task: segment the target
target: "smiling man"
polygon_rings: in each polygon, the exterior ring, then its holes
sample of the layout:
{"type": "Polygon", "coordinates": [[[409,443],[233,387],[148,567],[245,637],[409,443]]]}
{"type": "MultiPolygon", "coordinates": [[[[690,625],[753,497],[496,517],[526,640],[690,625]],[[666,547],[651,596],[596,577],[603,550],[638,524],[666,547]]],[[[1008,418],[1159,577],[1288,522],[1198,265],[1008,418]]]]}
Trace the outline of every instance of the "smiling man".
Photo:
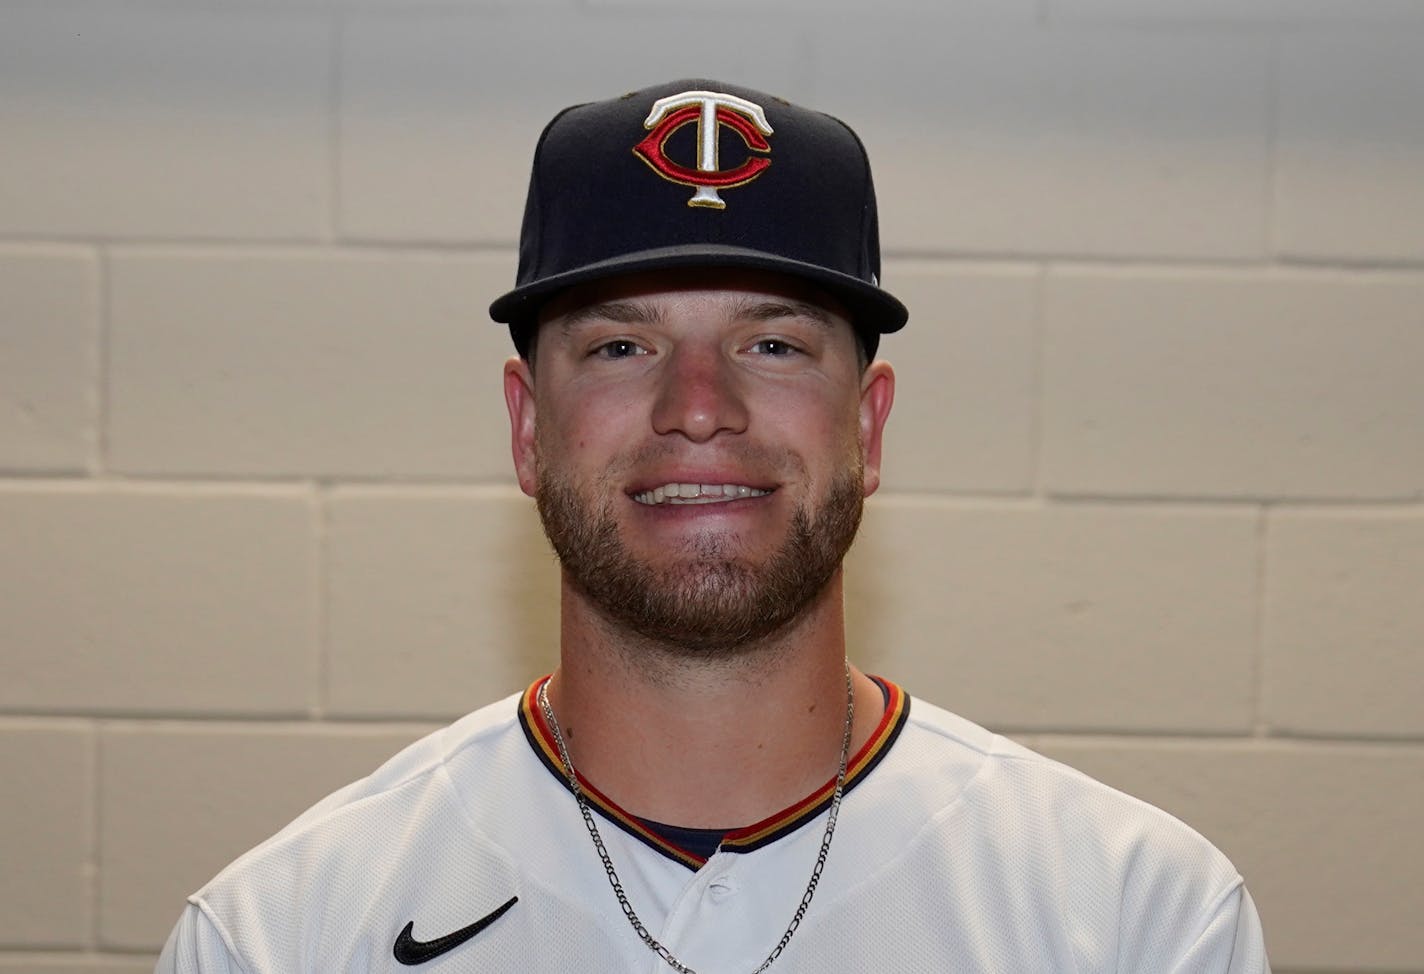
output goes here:
{"type": "Polygon", "coordinates": [[[880,287],[876,209],[867,158],[856,136],[838,120],[755,91],[710,81],[681,81],[566,110],[549,123],[536,149],[515,289],[491,305],[520,353],[503,367],[515,469],[561,561],[561,662],[555,673],[415,744],[369,777],[330,796],[193,895],[160,960],[159,971],[700,971],[1266,972],[1257,914],[1237,872],[1207,841],[1169,816],[918,699],[848,663],[842,603],[842,561],[857,531],[864,498],[876,490],[895,374],[875,356],[880,336],[904,326],[906,309],[880,287]]]}
{"type": "Polygon", "coordinates": [[[506,392],[514,424],[516,465],[523,488],[538,499],[541,517],[570,583],[565,612],[584,614],[579,629],[608,617],[650,645],[637,651],[641,667],[672,652],[678,664],[730,655],[746,657],[821,600],[838,613],[838,591],[830,591],[859,521],[862,497],[876,486],[881,430],[890,407],[893,375],[884,361],[863,370],[852,326],[833,298],[818,289],[762,271],[655,271],[574,288],[553,302],[539,346],[537,382],[528,362],[515,358],[506,367],[506,392]]]}

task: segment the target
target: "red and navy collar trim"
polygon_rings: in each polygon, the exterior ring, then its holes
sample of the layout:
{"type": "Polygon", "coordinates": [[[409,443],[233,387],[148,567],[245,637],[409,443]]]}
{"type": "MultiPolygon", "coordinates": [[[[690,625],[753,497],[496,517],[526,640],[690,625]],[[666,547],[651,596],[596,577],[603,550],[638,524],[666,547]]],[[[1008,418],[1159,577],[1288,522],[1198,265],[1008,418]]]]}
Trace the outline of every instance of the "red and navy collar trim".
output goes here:
{"type": "MultiPolygon", "coordinates": [[[[819,789],[793,805],[754,824],[729,831],[722,840],[721,850],[731,852],[751,852],[792,833],[827,809],[833,797],[835,781],[833,777],[819,789]]],[[[906,723],[911,699],[897,685],[877,677],[872,677],[885,695],[886,705],[882,718],[869,739],[849,760],[844,791],[848,793],[862,781],[886,755],[906,723]]],[[[605,818],[652,848],[694,870],[700,868],[707,860],[662,838],[598,790],[582,773],[578,773],[579,784],[591,806],[605,818]]],[[[561,784],[568,788],[566,773],[551,731],[537,703],[538,689],[550,678],[546,675],[531,684],[519,701],[518,716],[525,735],[535,753],[561,784]]]]}

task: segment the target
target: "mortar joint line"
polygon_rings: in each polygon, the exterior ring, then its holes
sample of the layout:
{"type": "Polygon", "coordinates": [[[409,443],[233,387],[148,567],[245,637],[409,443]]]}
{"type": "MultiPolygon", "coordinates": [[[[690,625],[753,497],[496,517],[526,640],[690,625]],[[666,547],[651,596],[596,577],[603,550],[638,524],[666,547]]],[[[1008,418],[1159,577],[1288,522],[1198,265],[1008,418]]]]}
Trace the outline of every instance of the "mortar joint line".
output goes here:
{"type": "Polygon", "coordinates": [[[330,12],[328,48],[329,52],[327,106],[328,179],[326,236],[329,246],[340,243],[341,214],[342,208],[341,154],[343,89],[344,81],[343,60],[346,38],[346,11],[335,6],[330,12]]]}
{"type": "Polygon", "coordinates": [[[312,696],[309,702],[309,715],[313,721],[323,721],[330,711],[331,599],[331,506],[333,491],[332,485],[315,482],[311,486],[315,511],[313,559],[312,563],[314,603],[313,611],[314,657],[311,662],[312,696]]]}
{"type": "Polygon", "coordinates": [[[1031,330],[1032,340],[1032,353],[1030,365],[1030,387],[1034,405],[1028,437],[1031,461],[1030,479],[1032,496],[1041,502],[1047,503],[1049,496],[1045,480],[1045,450],[1048,405],[1046,395],[1046,360],[1047,322],[1046,297],[1051,261],[1044,260],[1033,263],[1034,275],[1031,330]]]}
{"type": "Polygon", "coordinates": [[[111,468],[110,451],[109,420],[112,396],[111,382],[112,368],[113,291],[112,282],[113,273],[112,254],[107,244],[99,243],[95,245],[96,265],[96,302],[93,341],[92,381],[93,399],[91,406],[92,438],[92,454],[86,466],[88,479],[101,478],[111,468]]]}
{"type": "Polygon", "coordinates": [[[1257,506],[1255,530],[1256,548],[1255,569],[1256,597],[1254,601],[1253,632],[1252,700],[1254,724],[1253,736],[1257,739],[1270,738],[1270,729],[1266,714],[1265,698],[1266,692],[1266,611],[1268,576],[1268,557],[1270,510],[1268,504],[1263,503],[1257,506]]]}
{"type": "Polygon", "coordinates": [[[89,780],[89,807],[86,823],[88,833],[86,837],[85,876],[89,909],[88,928],[86,932],[86,945],[89,950],[98,951],[100,943],[102,898],[101,893],[101,866],[102,742],[103,721],[97,718],[87,720],[89,736],[86,751],[87,769],[89,780]]]}
{"type": "Polygon", "coordinates": [[[1278,229],[1276,220],[1277,208],[1276,192],[1277,186],[1277,169],[1279,162],[1280,67],[1282,35],[1279,29],[1268,35],[1265,54],[1265,111],[1264,126],[1265,156],[1263,170],[1263,196],[1262,227],[1264,249],[1268,261],[1281,261],[1278,229]]]}

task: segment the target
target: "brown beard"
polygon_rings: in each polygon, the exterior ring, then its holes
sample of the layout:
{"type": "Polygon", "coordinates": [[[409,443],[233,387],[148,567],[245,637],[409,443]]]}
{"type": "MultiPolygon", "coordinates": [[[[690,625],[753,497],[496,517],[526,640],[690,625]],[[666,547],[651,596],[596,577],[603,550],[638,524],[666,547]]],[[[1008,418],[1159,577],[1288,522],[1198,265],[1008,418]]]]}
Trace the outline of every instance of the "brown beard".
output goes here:
{"type": "Polygon", "coordinates": [[[813,514],[802,504],[793,513],[784,542],[760,565],[729,549],[728,539],[714,535],[698,539],[673,567],[659,567],[639,559],[624,544],[609,502],[594,503],[566,478],[541,471],[536,500],[544,528],[569,580],[606,618],[651,641],[704,658],[733,656],[783,629],[799,617],[831,581],[857,533],[863,506],[861,463],[856,463],[833,481],[825,502],[813,514]]]}

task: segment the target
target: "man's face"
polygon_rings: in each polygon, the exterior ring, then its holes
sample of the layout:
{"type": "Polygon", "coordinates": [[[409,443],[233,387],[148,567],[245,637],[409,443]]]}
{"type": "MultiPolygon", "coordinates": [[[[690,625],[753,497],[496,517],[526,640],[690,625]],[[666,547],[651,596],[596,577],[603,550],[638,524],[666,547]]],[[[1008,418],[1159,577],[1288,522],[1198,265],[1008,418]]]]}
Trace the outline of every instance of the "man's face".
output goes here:
{"type": "Polygon", "coordinates": [[[506,365],[505,388],[512,419],[516,466],[523,489],[533,495],[571,587],[607,619],[652,639],[702,654],[730,651],[776,632],[798,617],[836,574],[858,526],[863,498],[878,486],[881,433],[893,393],[893,374],[883,361],[860,370],[857,339],[838,304],[816,289],[779,275],[729,270],[640,274],[571,290],[550,304],[538,332],[535,369],[514,358],[506,365]]]}

